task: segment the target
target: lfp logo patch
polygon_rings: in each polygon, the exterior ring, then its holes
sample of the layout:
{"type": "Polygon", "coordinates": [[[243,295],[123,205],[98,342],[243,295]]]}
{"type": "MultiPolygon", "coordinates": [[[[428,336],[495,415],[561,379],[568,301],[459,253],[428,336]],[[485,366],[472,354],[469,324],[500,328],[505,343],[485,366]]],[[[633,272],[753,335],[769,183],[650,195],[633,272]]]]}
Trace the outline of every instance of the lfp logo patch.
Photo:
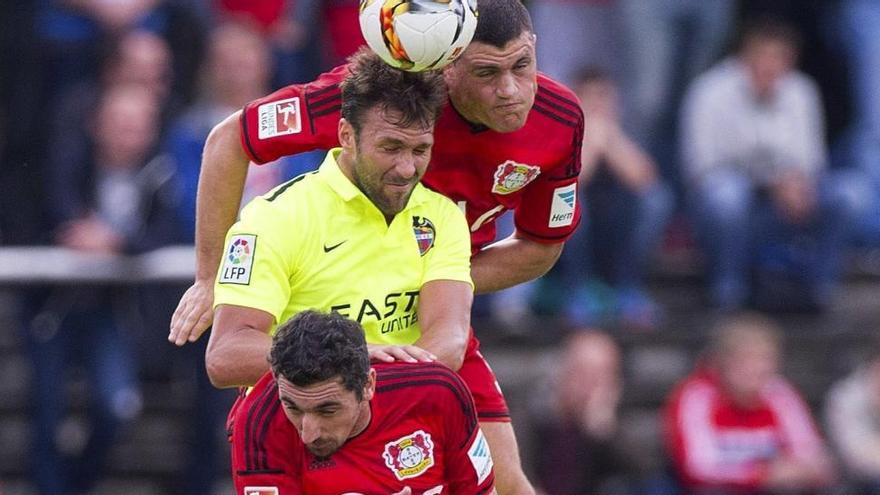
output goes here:
{"type": "Polygon", "coordinates": [[[222,270],[220,276],[219,282],[224,283],[245,285],[249,284],[256,246],[256,236],[243,234],[232,236],[225,254],[222,270]]]}
{"type": "Polygon", "coordinates": [[[423,256],[433,247],[436,235],[435,228],[430,220],[424,217],[413,216],[413,230],[419,249],[420,255],[423,256]]]}
{"type": "Polygon", "coordinates": [[[386,444],[383,456],[387,467],[392,470],[398,480],[402,480],[419,476],[434,464],[433,450],[434,446],[430,434],[419,430],[411,434],[386,444]]]}
{"type": "Polygon", "coordinates": [[[296,97],[264,104],[258,107],[258,139],[264,139],[301,132],[301,124],[300,101],[298,97],[296,97]]]}

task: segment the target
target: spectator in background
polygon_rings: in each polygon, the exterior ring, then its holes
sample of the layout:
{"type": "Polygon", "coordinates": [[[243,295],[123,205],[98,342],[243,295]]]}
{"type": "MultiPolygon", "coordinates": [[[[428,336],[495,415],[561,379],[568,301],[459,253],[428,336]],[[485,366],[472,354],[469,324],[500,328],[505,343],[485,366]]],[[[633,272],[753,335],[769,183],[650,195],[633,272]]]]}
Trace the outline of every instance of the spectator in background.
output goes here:
{"type": "MultiPolygon", "coordinates": [[[[131,302],[119,288],[92,286],[64,286],[52,289],[48,297],[30,300],[35,316],[25,332],[32,365],[35,418],[32,460],[36,484],[43,494],[83,493],[98,480],[120,427],[137,416],[141,407],[136,365],[128,345],[133,332],[131,302]],[[88,371],[90,407],[88,443],[70,462],[62,455],[59,444],[59,429],[65,414],[65,386],[70,361],[82,363],[88,371]]],[[[159,118],[156,100],[139,86],[128,85],[109,88],[99,101],[91,127],[90,151],[85,159],[58,163],[47,172],[48,209],[55,228],[56,245],[85,252],[111,254],[146,250],[179,240],[173,203],[172,171],[163,160],[150,160],[159,134],[159,118]]]]}
{"type": "Polygon", "coordinates": [[[230,21],[250,23],[259,28],[272,52],[272,89],[290,84],[306,82],[317,76],[321,69],[320,50],[318,43],[321,24],[320,20],[321,2],[317,0],[275,0],[256,2],[249,0],[214,0],[214,7],[219,15],[218,25],[230,21]]]}
{"type": "Polygon", "coordinates": [[[829,436],[836,447],[844,469],[855,483],[859,493],[867,495],[880,493],[880,348],[875,345],[867,362],[857,370],[834,385],[829,392],[825,401],[825,412],[829,436]]]}
{"type": "Polygon", "coordinates": [[[684,87],[713,63],[724,47],[733,23],[736,0],[617,0],[623,43],[627,52],[623,58],[625,64],[623,92],[625,96],[627,127],[638,142],[659,162],[664,177],[680,192],[681,180],[675,146],[677,111],[684,87]]]}
{"type": "Polygon", "coordinates": [[[578,83],[577,77],[579,68],[585,66],[596,66],[616,77],[622,67],[620,63],[622,52],[615,6],[616,0],[535,0],[529,3],[535,29],[541,41],[536,46],[539,70],[570,87],[578,83]]]}
{"type": "Polygon", "coordinates": [[[812,80],[795,69],[799,43],[797,34],[788,26],[767,18],[746,25],[738,54],[720,63],[695,81],[688,90],[682,112],[681,148],[684,160],[690,206],[709,260],[710,301],[723,311],[743,307],[751,293],[749,270],[755,266],[760,280],[772,281],[756,285],[758,304],[764,308],[821,309],[828,305],[838,280],[841,250],[857,213],[845,177],[827,172],[822,113],[818,92],[812,80]],[[792,282],[792,293],[772,293],[784,282],[792,282]]]}
{"type": "MultiPolygon", "coordinates": [[[[216,27],[210,34],[202,78],[202,89],[197,102],[178,119],[170,129],[166,143],[166,150],[176,164],[182,191],[180,218],[186,223],[189,243],[194,235],[196,196],[202,153],[205,143],[214,124],[268,91],[272,71],[270,50],[267,43],[258,31],[243,23],[227,22],[216,27]]],[[[315,169],[324,156],[322,151],[281,158],[276,166],[262,166],[250,165],[243,194],[242,205],[257,196],[265,193],[280,183],[304,172],[315,169]]]]}
{"type": "Polygon", "coordinates": [[[584,324],[608,324],[612,321],[601,321],[601,315],[609,311],[596,306],[598,300],[610,299],[589,289],[597,284],[589,280],[597,278],[606,281],[613,287],[612,305],[615,321],[629,327],[652,328],[658,325],[661,311],[646,292],[644,286],[644,272],[650,257],[660,240],[673,208],[672,191],[663,183],[653,160],[622,130],[619,111],[617,87],[608,74],[598,68],[586,68],[576,78],[575,91],[580,100],[585,117],[584,147],[580,177],[581,204],[587,205],[587,223],[576,233],[571,246],[564,251],[560,272],[568,279],[567,284],[577,295],[567,313],[577,322],[584,324]]]}
{"type": "Polygon", "coordinates": [[[625,472],[618,440],[618,406],[622,392],[621,357],[617,344],[606,334],[599,331],[584,329],[571,334],[563,346],[563,354],[555,377],[552,400],[541,402],[534,432],[540,452],[536,454],[536,480],[545,493],[555,495],[577,495],[621,493],[619,479],[625,472]]]}
{"type": "Polygon", "coordinates": [[[172,62],[173,57],[170,48],[164,39],[150,31],[136,30],[123,34],[108,50],[102,66],[98,80],[85,80],[63,91],[55,101],[53,117],[48,124],[50,131],[49,140],[51,144],[47,159],[49,169],[64,169],[65,163],[86,161],[92,134],[83,122],[94,118],[94,114],[103,93],[107,88],[118,85],[128,85],[137,86],[154,100],[160,108],[160,118],[164,119],[170,113],[173,81],[172,62]]]}
{"type": "Polygon", "coordinates": [[[874,203],[860,223],[857,236],[860,241],[871,247],[880,247],[880,2],[873,0],[845,0],[840,3],[842,23],[836,31],[841,39],[849,57],[851,79],[856,115],[852,138],[847,154],[857,169],[867,173],[873,195],[874,203]]]}
{"type": "Polygon", "coordinates": [[[780,373],[780,331],[772,321],[755,314],[743,314],[727,318],[717,325],[708,353],[695,371],[676,387],[668,402],[665,414],[666,444],[682,484],[693,493],[725,494],[730,493],[806,492],[829,486],[833,480],[834,468],[808,408],[798,393],[780,373]]]}

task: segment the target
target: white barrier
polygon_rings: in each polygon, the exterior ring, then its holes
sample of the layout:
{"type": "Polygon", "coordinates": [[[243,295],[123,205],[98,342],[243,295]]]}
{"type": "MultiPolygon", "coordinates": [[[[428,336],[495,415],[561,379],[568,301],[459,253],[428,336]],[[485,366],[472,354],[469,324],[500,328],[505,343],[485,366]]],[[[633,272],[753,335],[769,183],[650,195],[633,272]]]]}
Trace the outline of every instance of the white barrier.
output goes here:
{"type": "Polygon", "coordinates": [[[103,283],[120,284],[158,282],[190,282],[194,279],[195,269],[195,252],[193,246],[171,246],[134,256],[88,253],[64,248],[50,247],[12,247],[0,248],[0,285],[28,285],[44,283],[103,283]]]}

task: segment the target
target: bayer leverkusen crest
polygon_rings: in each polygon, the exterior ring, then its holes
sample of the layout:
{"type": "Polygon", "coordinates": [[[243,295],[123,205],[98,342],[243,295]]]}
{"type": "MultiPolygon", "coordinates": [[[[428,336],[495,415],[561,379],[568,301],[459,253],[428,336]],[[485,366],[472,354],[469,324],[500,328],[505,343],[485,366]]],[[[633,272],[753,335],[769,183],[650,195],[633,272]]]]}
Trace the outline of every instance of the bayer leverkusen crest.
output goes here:
{"type": "Polygon", "coordinates": [[[494,180],[492,193],[504,195],[512,193],[520,189],[537,178],[541,171],[539,167],[518,163],[511,160],[508,160],[498,166],[494,176],[494,180]]]}
{"type": "Polygon", "coordinates": [[[424,217],[413,216],[413,230],[418,246],[420,255],[423,256],[433,247],[435,239],[435,228],[431,221],[424,217]]]}
{"type": "Polygon", "coordinates": [[[393,471],[398,480],[402,480],[419,476],[434,464],[433,450],[434,446],[430,434],[419,430],[411,434],[386,444],[383,455],[387,467],[393,471]]]}

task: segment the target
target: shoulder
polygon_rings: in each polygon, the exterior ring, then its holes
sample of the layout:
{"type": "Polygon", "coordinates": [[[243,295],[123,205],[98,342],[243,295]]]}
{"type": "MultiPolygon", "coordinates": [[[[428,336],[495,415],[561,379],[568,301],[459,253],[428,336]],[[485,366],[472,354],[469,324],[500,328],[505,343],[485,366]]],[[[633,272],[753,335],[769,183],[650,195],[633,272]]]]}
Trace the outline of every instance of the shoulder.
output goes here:
{"type": "Polygon", "coordinates": [[[820,91],[817,83],[808,75],[799,71],[794,71],[783,80],[783,87],[779,93],[790,98],[804,100],[812,100],[818,104],[820,97],[820,91]]]}
{"type": "Polygon", "coordinates": [[[715,382],[706,371],[697,371],[685,378],[676,388],[671,396],[671,404],[674,408],[691,409],[698,407],[709,407],[715,400],[718,396],[720,390],[715,382]]]}
{"type": "Polygon", "coordinates": [[[421,207],[433,212],[438,213],[445,216],[451,214],[461,213],[461,209],[448,197],[426,187],[421,183],[415,187],[419,198],[423,202],[421,207]]]}
{"type": "Polygon", "coordinates": [[[537,88],[534,105],[532,111],[542,115],[564,126],[579,129],[583,127],[583,114],[579,100],[572,90],[566,86],[539,72],[537,79],[537,88]]]}
{"type": "MultiPolygon", "coordinates": [[[[268,221],[272,223],[284,223],[287,219],[291,219],[299,213],[309,213],[305,205],[325,196],[326,192],[318,180],[316,170],[299,175],[277,186],[265,194],[255,198],[243,208],[240,217],[242,222],[249,223],[264,223],[268,221]]],[[[310,215],[302,215],[308,219],[310,215]]]]}
{"type": "Polygon", "coordinates": [[[233,449],[240,454],[235,456],[236,461],[234,466],[238,474],[249,474],[279,472],[294,464],[299,443],[296,431],[285,415],[278,395],[276,383],[270,372],[265,374],[246,397],[240,398],[234,407],[232,430],[233,436],[233,449]]]}
{"type": "MultiPolygon", "coordinates": [[[[397,395],[409,402],[431,409],[435,409],[437,404],[460,408],[467,414],[473,413],[473,402],[469,391],[459,376],[449,368],[439,363],[392,363],[374,365],[377,373],[376,392],[389,397],[397,395]]],[[[437,411],[442,414],[442,409],[437,411]]]]}

